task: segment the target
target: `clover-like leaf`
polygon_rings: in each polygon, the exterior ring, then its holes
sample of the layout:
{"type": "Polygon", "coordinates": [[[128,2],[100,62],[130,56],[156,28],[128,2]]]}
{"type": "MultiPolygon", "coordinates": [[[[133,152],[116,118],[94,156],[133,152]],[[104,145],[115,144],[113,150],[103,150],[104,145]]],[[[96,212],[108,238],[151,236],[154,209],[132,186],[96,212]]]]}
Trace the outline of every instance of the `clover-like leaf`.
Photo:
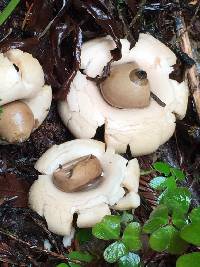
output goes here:
{"type": "Polygon", "coordinates": [[[177,187],[176,180],[174,176],[171,176],[167,178],[165,184],[167,189],[169,190],[173,190],[177,187]]]}
{"type": "Polygon", "coordinates": [[[189,215],[190,220],[193,222],[200,222],[200,207],[196,207],[198,208],[194,208],[189,215]]]}
{"type": "Polygon", "coordinates": [[[68,266],[73,267],[82,267],[82,265],[73,263],[71,262],[70,261],[68,266]]]}
{"type": "Polygon", "coordinates": [[[80,228],[82,229],[77,229],[75,237],[78,241],[80,245],[83,244],[88,241],[92,238],[92,233],[91,228],[80,228]]]}
{"type": "Polygon", "coordinates": [[[121,223],[125,224],[125,225],[130,222],[133,221],[133,214],[129,213],[126,211],[124,211],[121,218],[121,223]]]}
{"type": "Polygon", "coordinates": [[[192,245],[200,246],[200,220],[199,222],[195,222],[185,226],[186,227],[183,227],[180,234],[182,239],[183,239],[189,243],[194,244],[192,245]]]}
{"type": "Polygon", "coordinates": [[[170,173],[170,168],[171,168],[169,164],[162,162],[157,162],[153,164],[154,169],[159,172],[165,174],[163,175],[168,176],[170,173]]]}
{"type": "Polygon", "coordinates": [[[177,180],[182,181],[184,180],[186,176],[185,175],[182,170],[181,170],[177,168],[170,168],[170,171],[172,175],[176,177],[177,180]]]}
{"type": "Polygon", "coordinates": [[[150,219],[144,224],[143,228],[143,232],[147,233],[151,233],[158,229],[160,227],[167,224],[168,222],[168,210],[166,206],[165,205],[161,205],[154,209],[154,210],[151,214],[149,218],[150,219]]]}
{"type": "Polygon", "coordinates": [[[89,252],[77,251],[71,251],[68,255],[69,259],[74,260],[78,260],[80,261],[89,263],[90,262],[93,260],[93,256],[88,253],[89,252]]]}
{"type": "Polygon", "coordinates": [[[68,264],[64,263],[59,263],[61,264],[56,265],[56,267],[81,267],[81,265],[79,264],[77,264],[70,262],[68,264]]]}
{"type": "Polygon", "coordinates": [[[171,212],[175,212],[178,210],[182,213],[187,213],[190,206],[191,200],[191,194],[187,188],[183,187],[179,187],[172,190],[167,190],[164,195],[160,201],[161,204],[165,204],[171,212]]]}
{"type": "Polygon", "coordinates": [[[141,228],[140,224],[136,222],[132,222],[126,227],[124,232],[123,235],[122,240],[126,246],[127,246],[129,250],[136,251],[140,249],[141,249],[142,244],[141,243],[140,236],[141,232],[141,228]]]}
{"type": "Polygon", "coordinates": [[[104,259],[108,262],[111,263],[113,263],[117,261],[123,256],[128,253],[128,249],[122,241],[117,241],[113,243],[106,248],[103,255],[104,255],[104,259]]]}
{"type": "Polygon", "coordinates": [[[186,254],[182,256],[179,257],[176,263],[176,267],[199,267],[200,265],[200,252],[194,252],[192,253],[186,254]]]}
{"type": "Polygon", "coordinates": [[[167,250],[170,254],[179,255],[184,253],[187,249],[189,245],[189,244],[180,237],[180,232],[176,230],[174,230],[171,235],[170,241],[167,250]]]}
{"type": "Polygon", "coordinates": [[[101,222],[96,224],[92,229],[92,234],[96,237],[100,239],[107,240],[114,239],[118,239],[120,235],[120,225],[121,217],[116,215],[106,215],[102,220],[101,222]]]}
{"type": "Polygon", "coordinates": [[[150,187],[156,190],[162,190],[166,188],[166,183],[165,185],[166,179],[166,177],[160,176],[153,178],[150,182],[150,187]]]}
{"type": "Polygon", "coordinates": [[[173,226],[169,225],[168,225],[161,228],[160,228],[151,234],[149,242],[151,248],[156,251],[161,252],[165,250],[169,247],[171,238],[174,232],[175,232],[175,228],[173,226]]]}
{"type": "Polygon", "coordinates": [[[141,266],[140,262],[140,258],[139,255],[135,254],[136,253],[129,252],[129,253],[120,258],[118,262],[119,263],[119,267],[139,267],[141,266]]]}
{"type": "Polygon", "coordinates": [[[172,219],[173,225],[174,225],[179,229],[180,229],[187,224],[187,220],[184,213],[183,213],[179,210],[175,210],[177,211],[174,211],[172,215],[172,219]]]}

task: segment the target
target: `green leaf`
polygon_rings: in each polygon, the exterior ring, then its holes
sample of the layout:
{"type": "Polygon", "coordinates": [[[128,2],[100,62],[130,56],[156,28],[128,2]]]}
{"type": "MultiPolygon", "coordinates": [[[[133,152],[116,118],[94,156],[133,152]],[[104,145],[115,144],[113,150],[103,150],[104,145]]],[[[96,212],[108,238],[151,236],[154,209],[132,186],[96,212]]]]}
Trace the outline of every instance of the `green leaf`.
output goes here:
{"type": "Polygon", "coordinates": [[[182,181],[184,180],[186,176],[183,172],[182,170],[175,168],[170,168],[170,171],[172,175],[176,177],[177,180],[182,181]]]}
{"type": "Polygon", "coordinates": [[[170,165],[166,163],[162,162],[157,162],[153,164],[154,169],[159,172],[165,174],[163,175],[168,176],[170,173],[170,165]]]}
{"type": "Polygon", "coordinates": [[[20,0],[11,0],[8,4],[0,14],[0,26],[4,23],[11,14],[15,9],[18,4],[19,4],[20,0]]]}
{"type": "Polygon", "coordinates": [[[123,234],[122,240],[124,243],[129,249],[129,250],[136,251],[140,249],[141,249],[142,244],[141,243],[140,236],[141,232],[141,228],[140,224],[136,222],[131,222],[126,228],[123,234]]]}
{"type": "Polygon", "coordinates": [[[172,190],[167,190],[167,191],[164,195],[160,201],[161,204],[165,204],[168,208],[170,212],[175,212],[178,210],[182,213],[187,213],[191,202],[191,194],[187,188],[183,187],[179,187],[172,190]]]}
{"type": "Polygon", "coordinates": [[[77,251],[73,251],[68,254],[69,259],[73,260],[77,260],[89,263],[90,262],[93,260],[93,256],[88,253],[88,252],[77,251]]]}
{"type": "Polygon", "coordinates": [[[82,265],[69,262],[69,266],[72,267],[82,267],[82,265]]]}
{"type": "Polygon", "coordinates": [[[162,205],[161,205],[154,209],[154,210],[150,215],[149,220],[144,224],[143,228],[143,232],[147,233],[151,233],[158,229],[160,227],[167,224],[168,222],[168,210],[166,206],[162,205]]]}
{"type": "Polygon", "coordinates": [[[119,267],[139,267],[141,266],[140,261],[140,257],[136,254],[129,252],[129,253],[125,255],[119,259],[119,267]]]}
{"type": "Polygon", "coordinates": [[[121,223],[125,224],[125,225],[130,222],[133,221],[133,214],[126,212],[128,211],[123,211],[123,213],[121,219],[121,223]]]}
{"type": "Polygon", "coordinates": [[[190,220],[193,222],[200,222],[200,207],[196,207],[198,208],[194,208],[189,215],[190,220]]]}
{"type": "Polygon", "coordinates": [[[92,229],[92,234],[96,237],[100,239],[107,240],[114,239],[118,239],[120,235],[120,224],[121,218],[120,216],[110,215],[106,215],[101,222],[96,224],[92,229]]]}
{"type": "Polygon", "coordinates": [[[173,230],[171,237],[167,251],[171,254],[178,255],[183,254],[187,249],[189,245],[189,244],[182,239],[181,240],[180,233],[180,232],[176,230],[174,232],[173,230]]]}
{"type": "Polygon", "coordinates": [[[150,182],[150,187],[156,190],[162,190],[166,188],[166,183],[165,185],[166,179],[166,177],[160,176],[153,178],[150,182]]]}
{"type": "Polygon", "coordinates": [[[168,189],[167,189],[161,193],[158,197],[158,198],[157,202],[159,203],[163,203],[162,202],[165,196],[168,192],[168,189]]]}
{"type": "Polygon", "coordinates": [[[167,189],[170,190],[175,190],[173,189],[177,188],[177,186],[176,181],[174,176],[171,176],[167,178],[165,184],[167,189]]]}
{"type": "Polygon", "coordinates": [[[116,261],[126,254],[127,254],[128,250],[124,243],[121,241],[117,241],[113,243],[106,248],[103,255],[104,255],[104,258],[107,262],[112,263],[116,262],[116,261]]]}
{"type": "Polygon", "coordinates": [[[75,237],[78,241],[80,245],[81,245],[88,241],[92,238],[92,229],[90,228],[85,228],[80,229],[77,229],[76,233],[76,237],[75,237]]]}
{"type": "Polygon", "coordinates": [[[194,244],[192,245],[200,246],[200,222],[195,222],[193,223],[192,223],[188,225],[187,225],[182,229],[180,234],[182,239],[183,239],[189,243],[194,244]]]}
{"type": "Polygon", "coordinates": [[[156,251],[161,252],[167,249],[168,248],[170,243],[171,237],[173,234],[175,230],[174,226],[168,225],[161,228],[160,228],[151,234],[149,242],[151,248],[156,251]]]}
{"type": "Polygon", "coordinates": [[[176,267],[199,267],[200,265],[200,252],[192,252],[194,253],[187,254],[180,257],[178,259],[176,263],[176,267]]]}
{"type": "Polygon", "coordinates": [[[172,219],[173,225],[174,225],[179,229],[180,229],[187,224],[187,221],[184,213],[180,212],[180,210],[175,210],[177,211],[174,211],[172,215],[172,219]]]}
{"type": "Polygon", "coordinates": [[[69,267],[69,265],[65,263],[61,263],[57,265],[55,266],[57,267],[69,267]]]}

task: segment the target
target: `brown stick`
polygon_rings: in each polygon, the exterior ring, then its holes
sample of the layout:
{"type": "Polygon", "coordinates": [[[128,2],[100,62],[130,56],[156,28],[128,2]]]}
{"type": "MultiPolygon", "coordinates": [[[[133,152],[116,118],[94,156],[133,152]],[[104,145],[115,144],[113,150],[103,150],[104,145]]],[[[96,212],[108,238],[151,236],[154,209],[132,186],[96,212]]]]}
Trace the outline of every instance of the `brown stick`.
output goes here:
{"type": "MultiPolygon", "coordinates": [[[[190,90],[194,100],[197,112],[199,118],[200,120],[200,81],[199,76],[196,65],[194,65],[194,66],[187,70],[187,77],[190,90]]],[[[188,31],[186,27],[184,19],[181,12],[178,12],[179,19],[180,23],[179,28],[177,33],[179,37],[178,40],[180,41],[180,45],[183,51],[184,52],[188,54],[191,58],[195,60],[192,50],[191,43],[189,37],[188,31]]]]}

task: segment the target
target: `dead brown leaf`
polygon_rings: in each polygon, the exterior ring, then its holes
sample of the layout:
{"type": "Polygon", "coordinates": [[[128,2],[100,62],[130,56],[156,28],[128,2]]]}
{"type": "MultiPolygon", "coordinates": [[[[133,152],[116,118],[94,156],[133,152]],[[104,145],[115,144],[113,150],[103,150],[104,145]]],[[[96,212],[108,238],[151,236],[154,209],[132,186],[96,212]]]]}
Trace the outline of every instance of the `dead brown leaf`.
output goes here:
{"type": "Polygon", "coordinates": [[[8,174],[4,176],[0,176],[0,199],[3,199],[7,197],[17,197],[13,204],[16,207],[27,207],[28,199],[28,193],[30,186],[30,184],[23,179],[19,178],[12,174],[8,174]]]}

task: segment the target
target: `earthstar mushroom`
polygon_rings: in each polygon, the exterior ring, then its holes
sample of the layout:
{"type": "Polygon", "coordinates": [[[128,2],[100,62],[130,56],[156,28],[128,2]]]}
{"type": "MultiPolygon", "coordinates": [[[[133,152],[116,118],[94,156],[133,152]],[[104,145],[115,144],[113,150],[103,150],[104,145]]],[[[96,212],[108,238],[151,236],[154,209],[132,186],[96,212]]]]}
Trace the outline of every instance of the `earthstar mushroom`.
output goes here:
{"type": "Polygon", "coordinates": [[[40,64],[37,59],[33,58],[31,54],[23,52],[17,49],[12,49],[3,54],[0,54],[0,77],[1,81],[0,88],[0,102],[3,112],[0,117],[0,137],[3,141],[4,144],[22,142],[28,139],[31,133],[41,125],[48,113],[52,99],[52,91],[50,86],[44,85],[44,73],[40,64]],[[9,120],[9,116],[11,116],[11,120],[9,120]]]}
{"type": "Polygon", "coordinates": [[[105,125],[105,141],[108,146],[113,148],[119,153],[125,153],[129,144],[132,155],[136,156],[148,154],[157,150],[159,146],[163,144],[173,135],[176,124],[176,119],[183,119],[186,113],[188,98],[188,85],[184,82],[180,83],[169,78],[169,74],[173,71],[173,66],[176,62],[176,56],[169,48],[149,34],[140,34],[139,39],[135,46],[131,49],[128,40],[122,38],[122,58],[118,61],[112,63],[110,76],[100,85],[100,90],[94,81],[87,79],[87,76],[94,78],[98,75],[102,74],[103,69],[112,58],[110,51],[115,48],[115,44],[110,37],[97,38],[89,41],[83,44],[81,58],[81,72],[78,71],[71,85],[69,93],[66,100],[59,103],[59,113],[63,122],[73,134],[76,138],[91,138],[95,136],[98,127],[105,125]],[[149,94],[156,96],[161,101],[155,101],[149,94]],[[137,69],[141,70],[139,73],[137,69]]]}
{"type": "MultiPolygon", "coordinates": [[[[45,217],[49,229],[54,233],[65,236],[70,234],[72,226],[73,216],[75,213],[78,215],[77,222],[78,227],[90,227],[97,223],[106,215],[110,214],[110,208],[115,209],[115,205],[126,197],[126,195],[132,191],[135,196],[135,201],[130,200],[127,205],[132,208],[136,208],[140,203],[140,198],[138,194],[139,178],[139,166],[136,158],[128,162],[125,158],[115,153],[113,149],[105,149],[105,144],[101,142],[93,140],[83,140],[78,139],[59,145],[55,145],[44,153],[40,159],[36,163],[35,167],[41,174],[31,187],[29,195],[29,201],[30,207],[40,215],[45,217]],[[76,167],[82,169],[82,179],[81,172],[73,179],[78,181],[78,185],[72,186],[69,191],[69,178],[67,186],[59,183],[55,187],[55,174],[66,164],[72,168],[72,174],[76,167]],[[81,181],[81,186],[88,183],[91,177],[95,183],[96,176],[99,177],[103,180],[94,187],[84,190],[80,186],[79,182],[81,181]],[[87,168],[94,164],[92,172],[87,168]],[[85,183],[82,181],[85,177],[85,183]]],[[[63,173],[61,173],[61,182],[63,177],[63,173]]]]}

